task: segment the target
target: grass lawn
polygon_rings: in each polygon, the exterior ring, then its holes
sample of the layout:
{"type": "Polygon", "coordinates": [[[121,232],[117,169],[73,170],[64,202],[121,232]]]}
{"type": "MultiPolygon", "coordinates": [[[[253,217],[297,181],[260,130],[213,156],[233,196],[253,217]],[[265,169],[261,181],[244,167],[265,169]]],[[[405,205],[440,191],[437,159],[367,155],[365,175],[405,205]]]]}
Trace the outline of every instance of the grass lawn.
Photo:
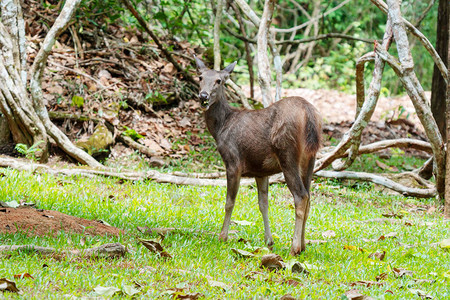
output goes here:
{"type": "MultiPolygon", "coordinates": [[[[37,208],[55,210],[78,217],[105,221],[113,226],[125,229],[128,233],[120,237],[93,237],[63,233],[55,237],[27,237],[23,234],[0,235],[0,245],[27,244],[65,249],[73,248],[82,249],[113,242],[120,242],[128,247],[129,251],[125,258],[90,260],[64,258],[60,260],[23,252],[0,256],[0,278],[13,279],[16,274],[29,273],[35,278],[14,279],[22,294],[0,293],[0,298],[25,299],[73,299],[96,296],[95,287],[114,287],[126,292],[114,294],[117,299],[131,298],[130,286],[140,291],[132,297],[145,299],[154,298],[171,299],[176,288],[181,293],[201,293],[205,299],[277,299],[286,294],[303,299],[340,299],[345,292],[353,289],[377,299],[418,299],[427,295],[436,299],[450,299],[450,252],[434,244],[450,237],[450,222],[444,222],[437,201],[406,198],[377,191],[369,184],[343,185],[333,181],[316,179],[312,188],[312,205],[306,231],[307,239],[328,241],[321,244],[310,244],[296,260],[305,264],[310,274],[294,273],[287,269],[273,272],[260,268],[260,257],[249,258],[237,257],[232,248],[251,251],[256,247],[264,247],[262,219],[257,204],[257,192],[255,187],[241,187],[232,219],[250,221],[250,225],[232,225],[230,229],[239,231],[226,243],[219,242],[217,237],[209,232],[219,232],[223,220],[225,188],[180,186],[147,182],[119,182],[113,179],[57,178],[43,174],[39,175],[5,169],[0,169],[6,176],[0,177],[0,201],[24,200],[36,203],[37,208]],[[138,242],[137,238],[152,238],[139,232],[135,226],[190,228],[198,231],[168,234],[161,243],[173,259],[165,259],[151,252],[138,242]],[[382,273],[387,273],[377,286],[350,285],[360,280],[373,281],[382,273]],[[383,261],[367,256],[378,250],[386,252],[383,261]],[[394,273],[399,267],[414,272],[397,278],[394,273]],[[401,219],[382,217],[388,212],[405,216],[401,219]],[[335,237],[324,237],[321,233],[332,230],[335,237]],[[396,233],[395,237],[377,240],[392,232],[396,233]],[[430,206],[438,206],[438,212],[426,211],[430,206]],[[418,279],[429,279],[432,283],[418,279]]],[[[286,262],[292,258],[288,256],[294,225],[294,212],[290,193],[285,185],[271,185],[270,190],[270,220],[275,242],[273,252],[279,254],[286,262]]]]}

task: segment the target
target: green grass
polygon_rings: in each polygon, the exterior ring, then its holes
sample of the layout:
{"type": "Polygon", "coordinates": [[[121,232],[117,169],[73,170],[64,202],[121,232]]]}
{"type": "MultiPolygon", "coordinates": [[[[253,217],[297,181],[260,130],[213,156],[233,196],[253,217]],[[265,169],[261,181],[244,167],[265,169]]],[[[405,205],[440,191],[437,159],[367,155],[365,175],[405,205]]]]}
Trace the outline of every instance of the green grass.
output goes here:
{"type": "MultiPolygon", "coordinates": [[[[95,296],[93,288],[100,286],[121,288],[138,282],[141,286],[135,298],[155,298],[170,299],[169,295],[160,295],[171,288],[183,288],[185,292],[202,293],[206,299],[277,299],[289,293],[298,298],[315,299],[340,299],[344,292],[354,288],[377,299],[421,299],[410,291],[418,288],[439,299],[450,298],[450,278],[443,275],[450,270],[450,253],[433,244],[449,237],[449,223],[443,220],[439,204],[434,199],[422,200],[389,195],[375,191],[370,184],[343,185],[335,181],[316,179],[312,189],[312,205],[306,231],[307,239],[323,239],[322,231],[335,230],[336,237],[328,239],[328,243],[308,245],[306,251],[295,259],[310,264],[310,275],[298,274],[285,270],[275,273],[260,269],[260,258],[245,259],[235,257],[230,248],[249,249],[248,245],[238,241],[239,237],[247,240],[252,247],[264,247],[262,219],[257,204],[257,190],[253,187],[241,187],[232,219],[254,222],[248,226],[232,225],[231,229],[240,231],[226,243],[219,242],[217,237],[201,231],[219,232],[224,212],[225,188],[180,186],[150,182],[127,182],[120,184],[113,179],[64,178],[64,185],[58,184],[63,179],[41,174],[33,174],[5,169],[0,169],[6,176],[0,178],[0,197],[1,201],[22,200],[36,203],[39,208],[55,210],[82,218],[103,220],[112,225],[127,230],[127,234],[120,237],[93,237],[63,233],[55,237],[27,237],[23,234],[0,234],[0,244],[31,244],[62,249],[74,248],[82,249],[105,243],[119,242],[129,247],[130,252],[123,258],[110,260],[51,259],[23,252],[0,256],[0,277],[12,279],[15,274],[30,273],[35,279],[14,279],[23,295],[4,293],[1,297],[23,299],[60,299],[67,295],[78,297],[95,296]],[[200,233],[168,234],[161,244],[174,258],[164,260],[137,242],[137,237],[149,238],[137,232],[136,226],[190,228],[200,233]],[[375,277],[385,272],[389,273],[382,286],[365,287],[361,286],[351,287],[350,283],[360,280],[375,281],[375,277]],[[404,219],[388,223],[371,221],[388,212],[400,212],[405,215],[404,219]],[[404,268],[414,272],[412,277],[395,278],[391,268],[404,268]],[[369,259],[368,255],[377,250],[386,250],[386,258],[382,262],[369,259]],[[362,238],[374,239],[393,231],[397,232],[397,238],[380,241],[366,242],[362,238]],[[225,291],[208,283],[211,278],[230,287],[225,291]],[[288,278],[296,278],[301,284],[295,287],[282,281],[288,278]],[[364,248],[367,252],[344,250],[345,245],[364,248]],[[249,279],[244,276],[253,271],[263,272],[255,279],[249,279]],[[415,283],[413,279],[435,279],[435,283],[415,283]],[[438,206],[438,212],[429,214],[424,211],[431,206],[438,206]],[[416,245],[408,250],[399,243],[416,245]],[[405,219],[410,220],[413,226],[405,226],[405,219]]],[[[293,228],[294,217],[289,190],[283,185],[273,185],[270,189],[270,220],[275,242],[273,250],[287,262],[293,228]]],[[[132,296],[116,295],[117,300],[132,296]]]]}

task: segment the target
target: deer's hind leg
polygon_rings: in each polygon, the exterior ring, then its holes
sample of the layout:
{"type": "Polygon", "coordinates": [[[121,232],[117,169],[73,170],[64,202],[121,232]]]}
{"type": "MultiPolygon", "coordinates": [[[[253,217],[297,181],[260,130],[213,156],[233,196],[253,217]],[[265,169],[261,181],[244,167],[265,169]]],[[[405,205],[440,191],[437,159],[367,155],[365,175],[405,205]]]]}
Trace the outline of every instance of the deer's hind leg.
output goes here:
{"type": "Polygon", "coordinates": [[[255,177],[257,185],[258,191],[258,198],[259,208],[263,218],[265,234],[264,239],[267,246],[273,246],[273,240],[269,224],[268,209],[269,204],[268,203],[268,176],[264,177],[255,177]]]}
{"type": "Polygon", "coordinates": [[[310,194],[310,188],[313,175],[314,171],[315,160],[315,156],[304,162],[302,162],[302,164],[300,168],[302,175],[302,180],[304,184],[306,190],[308,194],[307,203],[305,213],[305,215],[303,219],[302,236],[305,237],[305,232],[306,222],[308,218],[310,209],[310,201],[311,203],[310,194]]]}
{"type": "Polygon", "coordinates": [[[289,189],[293,195],[295,208],[295,226],[290,255],[296,255],[304,251],[306,246],[305,243],[304,231],[309,203],[309,193],[303,181],[298,159],[299,155],[297,155],[291,151],[284,151],[284,154],[279,156],[280,165],[289,189]]]}

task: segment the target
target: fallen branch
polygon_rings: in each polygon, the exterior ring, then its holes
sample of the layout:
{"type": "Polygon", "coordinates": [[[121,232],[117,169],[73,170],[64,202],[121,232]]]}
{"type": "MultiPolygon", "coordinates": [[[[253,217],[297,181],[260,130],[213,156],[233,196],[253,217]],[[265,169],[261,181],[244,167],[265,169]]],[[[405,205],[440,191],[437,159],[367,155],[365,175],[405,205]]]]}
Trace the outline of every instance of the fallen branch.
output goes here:
{"type": "MultiPolygon", "coordinates": [[[[136,172],[128,171],[119,173],[112,170],[78,169],[79,168],[67,169],[57,169],[41,164],[37,164],[7,157],[0,156],[0,167],[7,167],[18,170],[32,172],[43,171],[52,175],[75,176],[82,176],[90,178],[95,178],[99,176],[118,178],[126,180],[133,180],[137,181],[144,180],[153,180],[159,183],[168,183],[180,185],[211,186],[226,186],[226,179],[195,178],[162,173],[154,170],[143,172],[136,172]]],[[[406,187],[391,180],[380,176],[361,172],[352,172],[318,171],[315,176],[330,178],[353,179],[373,182],[394,190],[406,196],[424,197],[433,197],[437,194],[435,188],[422,189],[406,187]]],[[[281,173],[270,177],[269,183],[284,183],[284,178],[281,173]]],[[[254,180],[249,178],[241,179],[241,186],[246,186],[255,184],[254,180]]],[[[425,185],[430,186],[427,182],[425,185]]],[[[426,181],[420,181],[421,183],[426,181]]]]}
{"type": "Polygon", "coordinates": [[[24,251],[37,254],[44,256],[62,256],[88,258],[112,258],[123,257],[127,252],[126,247],[119,243],[109,243],[100,246],[81,250],[65,250],[61,251],[54,248],[48,247],[43,247],[32,245],[4,245],[0,246],[0,253],[7,253],[20,251],[24,251]]]}
{"type": "Polygon", "coordinates": [[[316,176],[329,178],[348,179],[367,181],[375,183],[381,185],[398,192],[405,196],[410,196],[422,198],[428,198],[435,197],[437,193],[436,188],[429,188],[423,189],[417,188],[413,188],[402,185],[382,176],[364,172],[338,171],[325,171],[323,170],[315,173],[316,176]]]}

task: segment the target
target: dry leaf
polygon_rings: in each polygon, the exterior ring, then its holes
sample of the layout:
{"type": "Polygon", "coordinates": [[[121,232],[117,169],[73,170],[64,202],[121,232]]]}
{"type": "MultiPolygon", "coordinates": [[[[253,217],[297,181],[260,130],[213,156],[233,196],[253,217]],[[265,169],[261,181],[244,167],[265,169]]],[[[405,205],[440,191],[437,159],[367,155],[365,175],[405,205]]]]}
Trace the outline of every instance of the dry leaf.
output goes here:
{"type": "Polygon", "coordinates": [[[306,244],[320,244],[327,243],[327,241],[325,240],[306,240],[306,244]]]}
{"type": "Polygon", "coordinates": [[[377,286],[381,286],[385,283],[373,281],[360,280],[355,282],[350,283],[350,287],[351,285],[352,287],[357,285],[361,285],[366,287],[377,286]]]}
{"type": "Polygon", "coordinates": [[[379,250],[375,251],[377,252],[371,253],[368,257],[368,258],[375,259],[375,258],[380,260],[381,262],[385,257],[386,251],[382,251],[382,252],[379,250]]]}
{"type": "Polygon", "coordinates": [[[397,238],[397,232],[391,232],[385,235],[380,236],[378,239],[378,241],[383,240],[385,240],[387,238],[397,238]]]}
{"type": "Polygon", "coordinates": [[[372,298],[365,295],[361,293],[357,290],[352,289],[354,290],[350,290],[346,292],[345,291],[345,296],[350,300],[367,300],[372,299],[372,298]]]}
{"type": "Polygon", "coordinates": [[[281,300],[295,300],[297,299],[290,294],[285,294],[287,295],[283,295],[280,299],[281,300]]]}
{"type": "Polygon", "coordinates": [[[392,270],[394,274],[397,278],[402,277],[405,275],[412,276],[413,272],[412,271],[401,268],[393,268],[392,270]]]}
{"type": "Polygon", "coordinates": [[[323,231],[322,236],[324,238],[332,238],[336,236],[336,233],[332,230],[328,230],[324,232],[323,231]]]}
{"type": "Polygon", "coordinates": [[[28,273],[21,273],[23,274],[18,274],[14,275],[15,280],[16,279],[29,278],[34,279],[34,277],[28,273]]]}
{"type": "Polygon", "coordinates": [[[229,290],[231,288],[228,285],[222,282],[217,281],[213,280],[208,280],[208,284],[212,287],[217,287],[221,288],[225,291],[229,290]]]}
{"type": "Polygon", "coordinates": [[[389,212],[391,213],[386,213],[381,215],[388,218],[396,218],[401,219],[405,216],[402,214],[398,214],[393,212],[389,212]]]}
{"type": "Polygon", "coordinates": [[[377,281],[384,280],[388,277],[388,273],[381,273],[380,275],[376,276],[376,279],[377,281]]]}
{"type": "Polygon", "coordinates": [[[252,253],[244,250],[233,248],[231,250],[236,254],[239,256],[246,258],[249,258],[254,257],[256,256],[252,253]]]}
{"type": "Polygon", "coordinates": [[[19,290],[16,286],[15,282],[13,281],[11,281],[5,278],[1,278],[0,281],[0,291],[4,292],[5,291],[13,292],[14,293],[18,293],[19,291],[19,290]]]}
{"type": "Polygon", "coordinates": [[[157,253],[163,257],[165,257],[172,258],[172,257],[169,253],[165,251],[159,242],[152,240],[147,240],[139,239],[140,242],[148,249],[152,252],[157,253]]]}
{"type": "Polygon", "coordinates": [[[274,254],[268,254],[261,257],[261,266],[262,268],[266,268],[270,270],[276,270],[283,269],[287,266],[286,265],[283,261],[280,255],[274,254]]]}

